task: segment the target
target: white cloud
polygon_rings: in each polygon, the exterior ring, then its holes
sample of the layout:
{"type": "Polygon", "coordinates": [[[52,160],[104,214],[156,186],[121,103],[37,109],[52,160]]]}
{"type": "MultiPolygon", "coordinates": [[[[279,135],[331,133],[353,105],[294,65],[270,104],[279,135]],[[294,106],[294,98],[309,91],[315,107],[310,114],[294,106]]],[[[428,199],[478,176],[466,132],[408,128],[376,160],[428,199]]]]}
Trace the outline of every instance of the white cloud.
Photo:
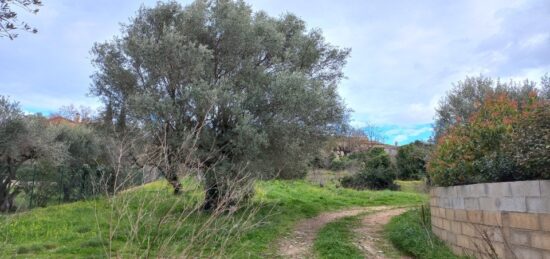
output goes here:
{"type": "MultiPolygon", "coordinates": [[[[249,0],[255,10],[265,10],[275,17],[286,12],[295,13],[304,19],[310,28],[321,28],[328,42],[338,46],[352,48],[352,53],[345,71],[347,78],[341,85],[340,93],[355,112],[351,123],[358,128],[369,122],[380,125],[395,125],[407,129],[432,122],[435,108],[439,100],[451,86],[453,82],[482,73],[492,77],[530,79],[537,80],[550,69],[550,36],[548,32],[550,11],[547,0],[510,0],[418,1],[398,0],[389,2],[384,0],[361,1],[345,0],[340,1],[320,0],[313,5],[308,1],[293,1],[249,0]]],[[[121,0],[114,6],[111,0],[84,1],[61,0],[47,2],[38,14],[21,16],[40,29],[37,35],[24,34],[16,41],[0,40],[0,79],[0,93],[9,94],[23,104],[51,109],[72,103],[93,105],[97,101],[85,97],[93,71],[88,54],[93,42],[106,40],[119,33],[119,24],[135,14],[142,1],[150,7],[156,0],[137,1],[121,0]]],[[[395,138],[410,136],[414,131],[401,134],[396,133],[395,138]]]]}

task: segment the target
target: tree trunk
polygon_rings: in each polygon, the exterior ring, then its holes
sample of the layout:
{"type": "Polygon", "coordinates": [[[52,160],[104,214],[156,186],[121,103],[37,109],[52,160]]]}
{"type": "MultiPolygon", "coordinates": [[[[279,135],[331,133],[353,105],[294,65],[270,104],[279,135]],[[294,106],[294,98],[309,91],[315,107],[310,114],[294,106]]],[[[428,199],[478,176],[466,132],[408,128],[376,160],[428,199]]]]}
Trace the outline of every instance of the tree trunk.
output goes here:
{"type": "Polygon", "coordinates": [[[14,202],[15,196],[20,192],[20,188],[15,185],[10,193],[10,188],[12,188],[12,180],[15,180],[16,173],[17,167],[18,169],[19,164],[13,161],[12,159],[8,158],[7,161],[7,172],[6,177],[2,180],[0,188],[0,212],[7,212],[14,211],[16,208],[14,202]]]}
{"type": "Polygon", "coordinates": [[[174,190],[174,195],[176,195],[180,194],[181,188],[182,186],[179,180],[179,178],[176,173],[172,173],[172,174],[169,179],[170,184],[173,186],[174,190]]]}
{"type": "Polygon", "coordinates": [[[219,205],[220,199],[220,194],[218,186],[215,182],[214,184],[210,184],[206,189],[205,196],[205,200],[202,209],[205,211],[211,211],[217,209],[219,205]]]}

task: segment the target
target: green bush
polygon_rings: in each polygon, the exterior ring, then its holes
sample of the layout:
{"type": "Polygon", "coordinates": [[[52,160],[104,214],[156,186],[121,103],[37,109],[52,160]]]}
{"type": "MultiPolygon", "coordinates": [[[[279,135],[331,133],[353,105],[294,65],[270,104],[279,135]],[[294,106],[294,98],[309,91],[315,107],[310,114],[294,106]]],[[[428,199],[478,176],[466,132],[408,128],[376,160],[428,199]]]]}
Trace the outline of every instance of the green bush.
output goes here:
{"type": "Polygon", "coordinates": [[[398,172],[398,178],[402,180],[420,180],[426,176],[426,163],[429,153],[430,145],[427,144],[420,141],[414,141],[416,142],[407,145],[401,146],[398,151],[396,158],[396,165],[398,172]]]}
{"type": "Polygon", "coordinates": [[[341,156],[343,157],[335,157],[331,162],[330,169],[335,171],[339,171],[347,169],[352,165],[353,161],[349,158],[345,156],[341,156]]]}
{"type": "Polygon", "coordinates": [[[362,190],[363,189],[371,189],[376,190],[389,189],[394,190],[399,187],[393,183],[396,178],[396,170],[387,153],[381,148],[373,148],[367,152],[364,158],[364,162],[362,164],[362,170],[355,174],[355,175],[343,177],[340,182],[343,187],[362,190]]]}
{"type": "Polygon", "coordinates": [[[519,176],[524,179],[550,179],[550,106],[546,105],[536,109],[531,115],[520,119],[518,122],[511,135],[511,140],[508,146],[510,157],[513,158],[513,162],[517,165],[519,176]]]}
{"type": "Polygon", "coordinates": [[[498,96],[489,97],[479,108],[467,122],[458,122],[439,139],[428,165],[428,171],[430,179],[434,184],[444,186],[491,182],[544,179],[550,178],[549,169],[550,139],[548,127],[550,120],[549,105],[534,95],[522,103],[514,102],[506,93],[498,96]]]}
{"type": "Polygon", "coordinates": [[[388,189],[393,190],[397,190],[398,186],[393,182],[396,178],[395,170],[391,168],[377,167],[379,168],[367,168],[360,172],[352,176],[347,176],[342,178],[340,182],[343,187],[347,188],[351,188],[361,190],[365,189],[378,190],[388,189]]]}

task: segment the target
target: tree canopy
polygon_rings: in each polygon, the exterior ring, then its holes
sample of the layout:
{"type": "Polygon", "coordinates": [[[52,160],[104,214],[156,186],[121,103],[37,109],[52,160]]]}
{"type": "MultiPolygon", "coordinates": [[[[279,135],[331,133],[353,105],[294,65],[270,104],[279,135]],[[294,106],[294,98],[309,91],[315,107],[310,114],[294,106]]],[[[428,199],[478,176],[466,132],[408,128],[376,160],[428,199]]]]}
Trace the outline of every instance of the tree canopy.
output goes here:
{"type": "Polygon", "coordinates": [[[24,10],[32,13],[36,13],[39,11],[39,7],[43,5],[41,0],[0,0],[0,37],[7,37],[13,40],[19,35],[13,31],[17,30],[21,30],[36,33],[37,29],[32,27],[26,23],[19,21],[17,12],[12,8],[15,6],[19,7],[24,10]]]}
{"type": "Polygon", "coordinates": [[[224,183],[234,181],[242,171],[257,177],[294,177],[303,173],[312,154],[318,150],[324,137],[339,131],[345,123],[347,110],[337,92],[338,83],[344,77],[342,70],[350,51],[332,46],[325,41],[320,30],[307,30],[304,22],[290,13],[274,19],[263,12],[253,13],[250,7],[242,1],[219,1],[196,1],[184,8],[175,2],[159,3],[153,8],[141,8],[128,25],[123,26],[122,36],[105,43],[96,44],[93,49],[94,61],[97,71],[93,76],[92,93],[102,98],[105,105],[104,113],[105,121],[114,123],[120,131],[131,125],[142,128],[149,133],[151,149],[162,153],[161,170],[178,191],[178,169],[191,152],[201,163],[206,181],[207,207],[216,206],[215,201],[224,191],[224,183]],[[184,143],[193,138],[193,145],[184,143]]]}

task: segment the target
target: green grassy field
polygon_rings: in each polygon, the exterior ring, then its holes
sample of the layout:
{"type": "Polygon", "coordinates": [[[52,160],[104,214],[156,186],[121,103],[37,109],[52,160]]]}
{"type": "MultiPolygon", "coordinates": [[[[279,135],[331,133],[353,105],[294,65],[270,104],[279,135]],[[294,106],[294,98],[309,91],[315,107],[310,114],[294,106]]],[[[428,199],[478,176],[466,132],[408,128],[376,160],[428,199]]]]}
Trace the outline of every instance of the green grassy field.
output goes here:
{"type": "Polygon", "coordinates": [[[275,241],[290,230],[295,222],[301,219],[314,216],[324,211],[360,206],[397,205],[421,204],[427,200],[425,195],[412,193],[383,191],[357,191],[330,186],[322,188],[304,181],[272,181],[258,182],[255,187],[256,195],[246,206],[231,214],[222,214],[214,217],[197,210],[202,200],[203,194],[199,185],[188,179],[184,184],[184,195],[173,196],[170,189],[165,182],[156,182],[121,194],[111,199],[101,198],[38,209],[13,215],[0,216],[0,248],[1,256],[25,258],[29,257],[60,258],[89,257],[87,258],[120,257],[162,257],[182,255],[188,255],[200,257],[213,257],[217,255],[223,255],[241,258],[258,258],[275,256],[275,241]]]}

